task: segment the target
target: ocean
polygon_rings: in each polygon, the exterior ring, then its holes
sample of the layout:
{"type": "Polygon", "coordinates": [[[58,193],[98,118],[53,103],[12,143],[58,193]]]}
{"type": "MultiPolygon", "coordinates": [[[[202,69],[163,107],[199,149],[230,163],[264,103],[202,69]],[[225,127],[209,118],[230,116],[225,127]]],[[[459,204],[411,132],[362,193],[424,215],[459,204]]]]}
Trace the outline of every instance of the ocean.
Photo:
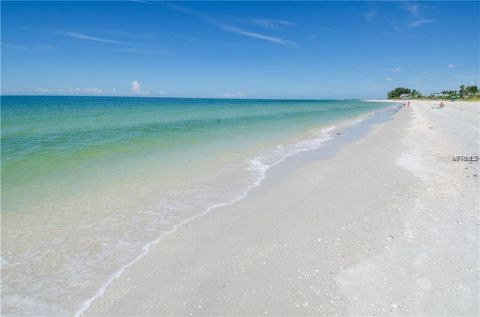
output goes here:
{"type": "Polygon", "coordinates": [[[233,204],[243,198],[265,178],[269,168],[300,152],[315,150],[332,141],[336,126],[358,122],[366,116],[392,104],[351,100],[252,100],[115,97],[1,96],[1,143],[1,210],[2,316],[38,315],[53,316],[76,315],[87,307],[126,266],[141,258],[164,234],[174,231],[181,225],[218,207],[233,204]]]}

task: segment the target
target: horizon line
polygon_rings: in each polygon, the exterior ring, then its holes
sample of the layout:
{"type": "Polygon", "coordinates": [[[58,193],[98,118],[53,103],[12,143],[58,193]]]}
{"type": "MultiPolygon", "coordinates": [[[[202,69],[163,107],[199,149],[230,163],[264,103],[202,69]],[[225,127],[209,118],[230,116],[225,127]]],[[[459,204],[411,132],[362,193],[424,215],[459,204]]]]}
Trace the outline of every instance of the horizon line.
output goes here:
{"type": "Polygon", "coordinates": [[[15,96],[19,97],[23,96],[36,97],[98,97],[121,98],[141,98],[174,99],[207,99],[230,100],[368,100],[373,99],[382,100],[386,98],[323,98],[276,98],[272,97],[240,98],[209,97],[189,97],[167,96],[145,96],[123,95],[67,95],[55,94],[51,95],[45,94],[4,94],[0,93],[0,97],[8,96],[12,97],[15,96]]]}

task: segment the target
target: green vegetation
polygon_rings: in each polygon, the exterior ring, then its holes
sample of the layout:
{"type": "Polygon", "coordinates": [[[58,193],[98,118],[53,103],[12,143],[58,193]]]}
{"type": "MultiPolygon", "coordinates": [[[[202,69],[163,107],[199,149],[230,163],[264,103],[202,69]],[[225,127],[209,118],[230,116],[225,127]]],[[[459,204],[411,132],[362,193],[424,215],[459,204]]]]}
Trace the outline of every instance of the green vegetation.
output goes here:
{"type": "Polygon", "coordinates": [[[479,88],[475,85],[465,86],[466,85],[461,85],[458,90],[445,90],[440,93],[432,93],[428,95],[424,95],[420,92],[416,90],[402,87],[398,87],[388,92],[387,97],[389,99],[458,99],[462,99],[475,101],[480,99],[480,92],[479,88]]]}
{"type": "Polygon", "coordinates": [[[398,87],[394,89],[387,94],[388,99],[397,99],[401,98],[402,95],[410,95],[412,91],[412,90],[408,88],[398,87]]]}

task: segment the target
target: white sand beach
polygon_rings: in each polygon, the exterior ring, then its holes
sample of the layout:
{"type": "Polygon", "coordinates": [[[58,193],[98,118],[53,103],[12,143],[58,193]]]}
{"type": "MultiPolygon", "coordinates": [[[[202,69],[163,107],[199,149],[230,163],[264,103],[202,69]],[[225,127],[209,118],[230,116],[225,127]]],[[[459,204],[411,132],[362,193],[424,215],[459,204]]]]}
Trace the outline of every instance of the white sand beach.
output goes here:
{"type": "Polygon", "coordinates": [[[236,204],[216,209],[186,224],[157,243],[146,256],[126,269],[91,306],[83,316],[250,315],[450,315],[474,316],[479,314],[479,217],[479,194],[478,162],[452,161],[452,155],[479,155],[479,102],[446,102],[445,109],[432,109],[433,101],[412,101],[410,107],[404,107],[389,121],[378,124],[363,138],[343,147],[331,157],[304,164],[286,172],[268,175],[265,182],[236,204]]]}

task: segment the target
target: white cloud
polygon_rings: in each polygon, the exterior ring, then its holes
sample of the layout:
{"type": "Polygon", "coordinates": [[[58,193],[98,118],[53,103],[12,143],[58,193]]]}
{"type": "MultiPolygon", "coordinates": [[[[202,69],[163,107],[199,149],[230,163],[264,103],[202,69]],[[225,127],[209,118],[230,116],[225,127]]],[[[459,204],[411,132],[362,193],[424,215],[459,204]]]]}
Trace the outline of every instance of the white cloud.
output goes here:
{"type": "Polygon", "coordinates": [[[408,24],[409,27],[411,28],[415,28],[421,26],[421,25],[431,23],[435,21],[434,19],[417,19],[419,20],[410,21],[408,24]]]}
{"type": "Polygon", "coordinates": [[[407,11],[411,14],[417,16],[420,14],[419,8],[418,4],[414,3],[407,2],[403,3],[402,8],[407,11]]]}
{"type": "Polygon", "coordinates": [[[424,16],[421,12],[419,4],[415,3],[408,2],[404,2],[401,6],[402,9],[408,12],[409,18],[410,21],[406,23],[406,26],[410,28],[416,28],[429,23],[435,22],[435,20],[434,19],[426,18],[424,16]]]}
{"type": "Polygon", "coordinates": [[[93,87],[91,88],[86,88],[85,87],[84,92],[91,94],[99,94],[103,93],[103,90],[99,88],[93,87]]]}
{"type": "Polygon", "coordinates": [[[84,34],[75,32],[58,32],[58,34],[78,39],[92,41],[107,43],[114,44],[126,45],[130,45],[129,43],[112,40],[104,38],[97,37],[84,34]]]}
{"type": "Polygon", "coordinates": [[[386,78],[383,80],[387,81],[391,81],[394,79],[390,78],[386,78]]]}
{"type": "Polygon", "coordinates": [[[245,36],[254,38],[262,40],[281,45],[290,46],[295,46],[298,44],[293,41],[288,40],[268,35],[250,31],[234,26],[224,23],[218,20],[213,19],[199,12],[193,10],[186,7],[174,4],[168,3],[163,4],[169,8],[176,11],[186,14],[194,16],[209,24],[214,26],[224,31],[239,34],[245,36]]]}
{"type": "Polygon", "coordinates": [[[126,31],[114,29],[114,30],[110,29],[98,28],[93,29],[103,34],[107,34],[115,36],[125,37],[137,39],[151,39],[155,38],[155,35],[151,33],[143,32],[136,32],[126,31]]]}
{"type": "Polygon", "coordinates": [[[3,93],[7,94],[11,94],[9,93],[14,94],[21,93],[21,90],[16,88],[3,88],[3,86],[1,90],[3,95],[3,93]]]}
{"type": "Polygon", "coordinates": [[[106,90],[95,87],[80,88],[76,87],[78,88],[61,88],[57,89],[43,88],[38,88],[34,89],[34,92],[37,92],[43,94],[50,93],[59,94],[68,93],[66,94],[88,95],[101,95],[106,94],[111,92],[110,90],[106,90]]]}
{"type": "Polygon", "coordinates": [[[37,88],[35,89],[34,90],[34,91],[42,94],[51,92],[51,89],[47,88],[37,88]]]}
{"type": "Polygon", "coordinates": [[[396,67],[391,70],[394,72],[401,72],[401,69],[398,67],[396,67]]]}
{"type": "Polygon", "coordinates": [[[91,96],[100,95],[114,95],[116,92],[115,88],[111,89],[103,89],[95,87],[79,88],[80,87],[72,88],[49,88],[39,87],[37,88],[20,90],[19,88],[14,91],[10,89],[6,89],[6,91],[13,92],[30,95],[31,94],[38,94],[42,95],[46,94],[59,95],[93,95],[91,96]]]}
{"type": "Polygon", "coordinates": [[[296,23],[289,21],[277,19],[258,18],[256,19],[250,19],[251,22],[256,25],[266,28],[272,29],[276,29],[282,27],[292,27],[297,25],[296,23]]]}
{"type": "Polygon", "coordinates": [[[132,82],[131,83],[131,88],[133,92],[139,94],[144,95],[148,95],[149,93],[148,89],[147,91],[146,89],[145,91],[141,89],[141,85],[139,81],[135,80],[132,82]]]}
{"type": "Polygon", "coordinates": [[[112,49],[112,51],[122,53],[144,54],[161,55],[174,55],[174,53],[169,51],[157,49],[152,49],[146,48],[148,49],[142,48],[132,47],[128,47],[126,48],[122,48],[112,49]]]}
{"type": "Polygon", "coordinates": [[[220,29],[224,30],[225,31],[234,33],[254,38],[259,39],[273,43],[288,46],[296,46],[297,44],[293,41],[287,40],[280,38],[262,34],[245,30],[237,27],[225,24],[219,24],[220,29]]]}
{"type": "Polygon", "coordinates": [[[134,92],[139,93],[141,90],[141,86],[139,82],[135,80],[131,83],[131,87],[134,92]]]}
{"type": "Polygon", "coordinates": [[[453,68],[456,66],[453,64],[448,64],[448,68],[453,68]]]}
{"type": "Polygon", "coordinates": [[[244,92],[240,91],[236,92],[228,92],[221,94],[220,94],[216,97],[223,98],[242,98],[246,97],[246,94],[244,92]]]}
{"type": "Polygon", "coordinates": [[[109,90],[105,90],[95,87],[88,87],[86,88],[78,88],[62,89],[58,89],[58,92],[63,93],[81,94],[92,95],[100,95],[108,93],[110,93],[110,91],[109,90]]]}

